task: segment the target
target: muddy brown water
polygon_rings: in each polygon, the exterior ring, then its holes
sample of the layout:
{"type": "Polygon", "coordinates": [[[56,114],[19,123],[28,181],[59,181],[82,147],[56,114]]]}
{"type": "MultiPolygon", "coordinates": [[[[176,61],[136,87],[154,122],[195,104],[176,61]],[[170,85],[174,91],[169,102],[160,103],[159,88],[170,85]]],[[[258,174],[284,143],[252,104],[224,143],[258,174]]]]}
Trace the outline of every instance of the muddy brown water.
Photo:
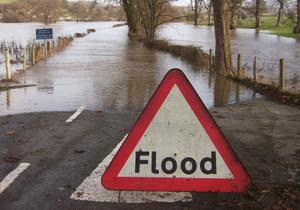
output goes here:
{"type": "MultiPolygon", "coordinates": [[[[258,96],[251,90],[201,69],[197,69],[178,58],[173,57],[169,54],[145,48],[139,43],[128,38],[126,27],[112,28],[112,22],[82,24],[70,23],[58,23],[59,29],[66,25],[65,34],[77,31],[83,31],[89,28],[96,28],[97,32],[82,38],[76,38],[70,47],[59,54],[31,68],[22,78],[26,83],[36,83],[36,87],[9,90],[0,92],[0,115],[44,111],[65,111],[74,110],[83,105],[92,110],[120,110],[124,109],[141,110],[146,104],[161,80],[170,68],[179,68],[183,70],[208,108],[242,101],[249,100],[258,96]]],[[[34,23],[32,29],[36,27],[34,23]]],[[[3,33],[1,28],[1,37],[3,33]]]]}

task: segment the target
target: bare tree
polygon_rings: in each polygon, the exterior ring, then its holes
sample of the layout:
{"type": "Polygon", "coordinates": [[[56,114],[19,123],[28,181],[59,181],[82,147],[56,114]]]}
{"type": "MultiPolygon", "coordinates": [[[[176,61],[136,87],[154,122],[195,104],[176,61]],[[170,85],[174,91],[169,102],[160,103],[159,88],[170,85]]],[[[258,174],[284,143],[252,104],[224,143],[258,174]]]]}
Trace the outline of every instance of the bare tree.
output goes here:
{"type": "Polygon", "coordinates": [[[198,25],[198,21],[201,11],[203,7],[202,6],[203,0],[191,0],[191,8],[193,12],[193,15],[194,25],[198,25]]]}
{"type": "Polygon", "coordinates": [[[276,27],[279,27],[280,23],[281,23],[282,15],[284,11],[285,6],[287,8],[288,8],[288,4],[291,2],[288,0],[274,0],[273,2],[273,6],[278,7],[277,18],[276,27]]]}
{"type": "Polygon", "coordinates": [[[134,34],[138,32],[139,24],[138,12],[137,7],[137,2],[140,0],[105,0],[105,2],[116,4],[120,4],[122,7],[126,15],[127,22],[129,30],[129,33],[133,33],[134,34]]]}
{"type": "Polygon", "coordinates": [[[266,0],[252,0],[250,1],[245,1],[245,5],[243,6],[243,10],[254,17],[255,17],[255,28],[259,29],[261,25],[261,17],[262,13],[266,11],[267,7],[266,0]]]}
{"type": "Polygon", "coordinates": [[[141,20],[141,24],[145,34],[146,40],[146,44],[151,44],[155,39],[155,33],[158,27],[159,26],[172,20],[174,20],[174,17],[172,17],[171,13],[170,1],[168,0],[137,0],[136,2],[138,10],[138,13],[141,20]]]}
{"type": "Polygon", "coordinates": [[[212,0],[209,0],[208,3],[207,9],[208,13],[208,26],[211,26],[212,25],[211,21],[212,17],[211,19],[212,13],[212,0]]]}
{"type": "Polygon", "coordinates": [[[125,12],[127,20],[127,22],[130,34],[131,33],[137,33],[138,31],[138,22],[139,24],[138,17],[137,6],[136,2],[138,2],[138,0],[121,0],[120,2],[125,12]]]}
{"type": "Polygon", "coordinates": [[[262,0],[256,0],[256,10],[255,15],[256,21],[255,28],[258,28],[256,29],[260,28],[261,24],[260,17],[261,19],[261,10],[262,0]]]}
{"type": "Polygon", "coordinates": [[[73,2],[75,3],[70,3],[69,8],[69,12],[71,12],[73,16],[75,16],[77,22],[84,20],[88,17],[88,9],[86,4],[81,2],[73,2]]]}
{"type": "Polygon", "coordinates": [[[236,29],[237,27],[237,23],[238,17],[240,14],[240,10],[242,6],[243,0],[230,0],[230,29],[236,29]]]}
{"type": "Polygon", "coordinates": [[[55,22],[62,16],[64,7],[64,0],[20,0],[23,1],[24,5],[27,9],[37,20],[42,22],[47,25],[51,23],[55,22]]]}
{"type": "Polygon", "coordinates": [[[296,27],[295,27],[293,32],[296,34],[300,34],[300,0],[297,0],[297,23],[296,27]]]}
{"type": "Polygon", "coordinates": [[[216,59],[216,70],[221,73],[231,73],[232,71],[232,67],[231,46],[230,35],[229,22],[230,18],[229,11],[229,0],[213,0],[212,3],[213,3],[214,15],[215,30],[216,44],[215,49],[216,59]]]}

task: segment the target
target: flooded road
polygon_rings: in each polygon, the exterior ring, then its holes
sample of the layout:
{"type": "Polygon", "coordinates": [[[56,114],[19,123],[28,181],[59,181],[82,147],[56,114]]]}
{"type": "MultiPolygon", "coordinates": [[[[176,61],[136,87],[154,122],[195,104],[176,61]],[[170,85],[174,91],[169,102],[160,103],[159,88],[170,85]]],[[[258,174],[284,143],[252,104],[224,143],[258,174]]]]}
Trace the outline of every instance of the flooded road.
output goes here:
{"type": "Polygon", "coordinates": [[[61,111],[74,110],[82,105],[86,105],[88,109],[95,110],[109,110],[122,109],[141,110],[148,101],[157,86],[167,71],[172,68],[181,68],[185,73],[195,87],[198,93],[208,107],[217,106],[251,99],[255,97],[253,91],[220,77],[209,74],[209,72],[197,69],[190,65],[168,54],[145,48],[139,43],[128,39],[126,27],[112,28],[113,23],[96,23],[93,28],[98,28],[97,32],[82,38],[75,39],[71,46],[61,53],[51,58],[45,63],[39,63],[28,71],[23,79],[28,83],[36,83],[37,87],[10,90],[0,92],[0,115],[28,112],[47,111],[61,111]]]}

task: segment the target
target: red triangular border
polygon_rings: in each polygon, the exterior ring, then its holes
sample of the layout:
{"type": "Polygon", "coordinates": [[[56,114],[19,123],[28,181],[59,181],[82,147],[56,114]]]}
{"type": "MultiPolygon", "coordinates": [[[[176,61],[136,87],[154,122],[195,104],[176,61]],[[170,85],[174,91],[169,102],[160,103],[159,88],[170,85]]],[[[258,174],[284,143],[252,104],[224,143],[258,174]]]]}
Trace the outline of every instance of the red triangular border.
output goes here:
{"type": "Polygon", "coordinates": [[[209,112],[191,84],[182,71],[178,69],[172,69],[167,74],[162,81],[127,137],[103,175],[101,180],[104,187],[111,190],[125,190],[160,191],[173,191],[206,192],[242,192],[246,190],[250,183],[250,178],[248,174],[209,112]],[[231,179],[207,178],[164,178],[130,177],[119,177],[117,176],[129,157],[166,98],[175,84],[176,84],[204,128],[230,170],[235,178],[231,179]]]}

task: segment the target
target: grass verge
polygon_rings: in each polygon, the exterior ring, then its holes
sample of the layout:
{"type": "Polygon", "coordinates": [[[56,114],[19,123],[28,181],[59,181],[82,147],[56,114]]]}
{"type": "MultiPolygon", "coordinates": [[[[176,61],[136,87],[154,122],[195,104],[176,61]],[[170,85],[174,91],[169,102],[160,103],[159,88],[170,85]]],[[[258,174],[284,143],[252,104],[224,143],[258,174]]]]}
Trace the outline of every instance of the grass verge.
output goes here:
{"type": "Polygon", "coordinates": [[[258,83],[249,78],[238,78],[234,75],[226,75],[227,78],[240,83],[245,86],[255,90],[257,92],[269,99],[273,101],[275,101],[283,103],[289,105],[300,107],[300,94],[298,93],[299,94],[292,93],[285,91],[281,92],[279,88],[273,85],[258,83]]]}
{"type": "MultiPolygon", "coordinates": [[[[208,54],[204,52],[201,48],[192,46],[185,46],[173,44],[171,44],[167,41],[163,40],[156,40],[147,45],[147,47],[169,53],[176,57],[178,57],[185,61],[186,61],[191,64],[200,67],[206,67],[208,66],[209,56],[208,54]]],[[[145,41],[141,38],[139,38],[139,41],[145,41]]]]}

